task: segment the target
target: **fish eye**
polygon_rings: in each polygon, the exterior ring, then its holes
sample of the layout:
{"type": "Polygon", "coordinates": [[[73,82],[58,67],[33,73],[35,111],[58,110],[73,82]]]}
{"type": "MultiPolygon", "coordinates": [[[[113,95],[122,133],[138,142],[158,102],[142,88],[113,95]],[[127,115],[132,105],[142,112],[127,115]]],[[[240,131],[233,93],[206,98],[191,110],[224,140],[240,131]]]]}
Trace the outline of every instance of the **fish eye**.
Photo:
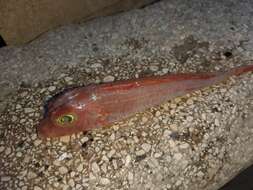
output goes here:
{"type": "Polygon", "coordinates": [[[63,115],[57,118],[57,123],[61,125],[70,124],[74,122],[75,118],[76,117],[72,114],[67,114],[63,115]]]}

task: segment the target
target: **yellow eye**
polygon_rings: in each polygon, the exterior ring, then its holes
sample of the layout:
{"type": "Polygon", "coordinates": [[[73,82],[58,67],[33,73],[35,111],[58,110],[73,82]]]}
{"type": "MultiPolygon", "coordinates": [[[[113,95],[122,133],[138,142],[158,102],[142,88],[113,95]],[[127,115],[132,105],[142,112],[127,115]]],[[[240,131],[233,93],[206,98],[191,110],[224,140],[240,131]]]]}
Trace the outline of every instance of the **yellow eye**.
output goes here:
{"type": "Polygon", "coordinates": [[[73,123],[74,119],[75,121],[75,116],[71,114],[65,114],[67,115],[63,115],[58,118],[57,119],[57,123],[61,125],[64,125],[67,124],[65,125],[73,123]]]}

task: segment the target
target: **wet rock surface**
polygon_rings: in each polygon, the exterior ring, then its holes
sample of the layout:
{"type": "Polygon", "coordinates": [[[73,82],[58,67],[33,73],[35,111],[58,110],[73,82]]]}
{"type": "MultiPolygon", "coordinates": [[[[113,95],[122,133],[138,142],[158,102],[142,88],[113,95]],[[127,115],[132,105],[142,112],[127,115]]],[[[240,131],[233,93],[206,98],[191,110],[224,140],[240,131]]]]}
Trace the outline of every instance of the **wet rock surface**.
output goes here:
{"type": "Polygon", "coordinates": [[[0,49],[1,70],[5,72],[0,76],[2,85],[1,100],[2,109],[0,119],[0,189],[150,189],[216,189],[253,161],[253,100],[253,77],[252,73],[232,78],[226,82],[168,101],[157,107],[151,108],[128,119],[117,123],[110,127],[53,140],[42,140],[37,137],[35,128],[42,116],[45,101],[62,90],[72,87],[153,75],[182,72],[194,72],[223,71],[235,66],[251,64],[252,48],[249,29],[252,25],[245,16],[253,6],[249,3],[228,4],[227,0],[223,3],[212,1],[213,10],[209,5],[191,4],[186,1],[162,1],[144,9],[97,20],[84,25],[73,25],[56,30],[23,47],[0,49]],[[234,7],[233,24],[229,13],[225,11],[227,7],[234,7]],[[241,11],[237,6],[244,7],[246,11],[241,11]],[[206,15],[206,9],[210,9],[210,15],[206,15]],[[196,8],[201,8],[199,12],[193,12],[196,8]],[[239,25],[241,20],[246,25],[239,25]]]}

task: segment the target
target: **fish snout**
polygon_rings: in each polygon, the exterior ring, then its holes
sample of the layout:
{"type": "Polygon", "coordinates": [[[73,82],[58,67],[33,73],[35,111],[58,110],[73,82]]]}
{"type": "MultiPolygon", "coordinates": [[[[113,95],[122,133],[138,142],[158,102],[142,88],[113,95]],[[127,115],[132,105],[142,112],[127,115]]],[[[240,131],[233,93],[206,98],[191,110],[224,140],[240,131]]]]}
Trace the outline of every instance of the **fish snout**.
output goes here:
{"type": "Polygon", "coordinates": [[[51,123],[46,120],[42,120],[37,127],[37,133],[39,137],[44,139],[52,136],[52,128],[50,124],[51,123]]]}

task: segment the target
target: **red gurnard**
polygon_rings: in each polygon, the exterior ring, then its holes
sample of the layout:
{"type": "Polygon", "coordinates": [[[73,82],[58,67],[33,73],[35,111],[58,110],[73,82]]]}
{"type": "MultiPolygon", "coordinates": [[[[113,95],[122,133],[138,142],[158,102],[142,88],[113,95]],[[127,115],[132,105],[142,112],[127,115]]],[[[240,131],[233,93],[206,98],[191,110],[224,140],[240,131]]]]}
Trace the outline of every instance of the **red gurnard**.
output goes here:
{"type": "Polygon", "coordinates": [[[48,102],[47,109],[44,117],[38,127],[38,134],[42,137],[57,137],[69,135],[80,132],[90,130],[95,128],[107,126],[133,115],[138,112],[141,112],[148,108],[158,105],[170,99],[187,94],[188,93],[223,81],[233,75],[239,75],[253,70],[253,65],[249,65],[247,66],[238,67],[225,72],[190,74],[174,74],[122,81],[113,82],[104,84],[92,85],[84,87],[77,87],[62,94],[48,102]]]}

